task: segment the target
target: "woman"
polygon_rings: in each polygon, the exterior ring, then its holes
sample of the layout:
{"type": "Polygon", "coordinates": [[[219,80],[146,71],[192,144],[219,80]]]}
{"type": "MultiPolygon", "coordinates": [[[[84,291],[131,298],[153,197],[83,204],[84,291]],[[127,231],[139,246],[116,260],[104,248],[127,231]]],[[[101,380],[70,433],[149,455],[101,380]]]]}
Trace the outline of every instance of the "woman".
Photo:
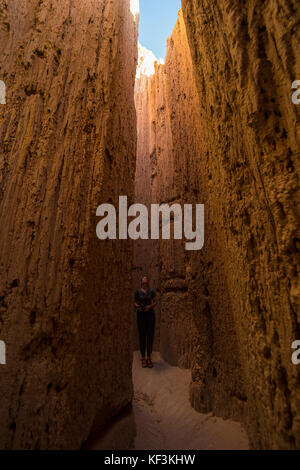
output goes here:
{"type": "Polygon", "coordinates": [[[153,364],[151,358],[154,338],[155,316],[154,308],[157,303],[153,301],[156,295],[154,291],[149,288],[147,276],[144,276],[141,281],[141,288],[135,292],[135,306],[137,310],[137,320],[139,333],[140,349],[143,368],[153,368],[153,364]],[[146,349],[147,351],[147,361],[145,357],[146,349]]]}

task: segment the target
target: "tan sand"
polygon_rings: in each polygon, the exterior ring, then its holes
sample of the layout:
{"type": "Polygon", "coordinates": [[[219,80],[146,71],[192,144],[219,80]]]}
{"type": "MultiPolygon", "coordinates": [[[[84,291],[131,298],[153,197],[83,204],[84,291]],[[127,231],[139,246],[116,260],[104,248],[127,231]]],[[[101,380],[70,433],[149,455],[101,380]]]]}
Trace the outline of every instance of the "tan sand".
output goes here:
{"type": "Polygon", "coordinates": [[[155,366],[153,370],[141,368],[139,353],[134,353],[133,376],[135,397],[133,405],[137,432],[135,443],[135,450],[207,450],[211,449],[228,450],[245,450],[249,448],[247,436],[241,425],[238,423],[216,417],[211,414],[206,415],[198,413],[190,406],[188,393],[191,376],[191,371],[170,366],[161,359],[159,352],[152,355],[155,366]]]}

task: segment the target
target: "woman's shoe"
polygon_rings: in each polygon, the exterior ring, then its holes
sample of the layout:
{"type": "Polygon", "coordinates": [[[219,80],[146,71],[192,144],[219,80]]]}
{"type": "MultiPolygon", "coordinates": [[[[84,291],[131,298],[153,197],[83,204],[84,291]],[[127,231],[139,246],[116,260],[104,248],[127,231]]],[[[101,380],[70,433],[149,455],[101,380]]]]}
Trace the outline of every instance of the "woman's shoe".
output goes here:
{"type": "Polygon", "coordinates": [[[151,358],[148,358],[147,361],[147,367],[149,368],[153,368],[154,367],[152,362],[151,358]]]}
{"type": "Polygon", "coordinates": [[[148,366],[148,364],[145,358],[143,358],[142,361],[142,368],[147,368],[148,366]]]}

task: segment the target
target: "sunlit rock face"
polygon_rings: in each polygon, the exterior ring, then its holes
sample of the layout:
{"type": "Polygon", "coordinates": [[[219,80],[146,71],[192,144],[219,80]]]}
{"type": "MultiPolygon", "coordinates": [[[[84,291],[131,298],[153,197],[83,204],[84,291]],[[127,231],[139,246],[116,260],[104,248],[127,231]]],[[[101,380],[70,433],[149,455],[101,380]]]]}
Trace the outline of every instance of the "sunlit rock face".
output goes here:
{"type": "Polygon", "coordinates": [[[145,47],[143,47],[139,42],[138,47],[138,65],[136,73],[136,78],[139,79],[143,76],[148,77],[149,77],[155,73],[155,62],[158,65],[163,63],[163,59],[157,59],[153,52],[148,49],[145,47]]]}
{"type": "Polygon", "coordinates": [[[140,9],[139,0],[130,0],[130,10],[135,20],[139,19],[138,18],[140,9]]]}
{"type": "Polygon", "coordinates": [[[0,447],[14,449],[79,448],[92,429],[101,429],[132,400],[131,372],[132,272],[132,246],[130,242],[100,242],[96,236],[96,209],[101,203],[110,201],[117,206],[119,194],[126,194],[132,202],[136,148],[136,117],[134,105],[134,87],[137,58],[137,25],[131,13],[129,0],[64,0],[8,0],[0,5],[0,62],[1,78],[6,84],[6,105],[0,107],[0,324],[1,338],[7,345],[7,365],[1,367],[0,394],[0,447]]]}

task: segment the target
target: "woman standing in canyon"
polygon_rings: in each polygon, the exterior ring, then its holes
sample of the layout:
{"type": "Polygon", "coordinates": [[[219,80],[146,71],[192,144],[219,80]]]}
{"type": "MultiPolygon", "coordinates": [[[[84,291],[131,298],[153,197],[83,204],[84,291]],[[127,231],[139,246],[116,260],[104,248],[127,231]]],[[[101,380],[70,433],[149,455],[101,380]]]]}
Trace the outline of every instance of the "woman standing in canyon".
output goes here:
{"type": "Polygon", "coordinates": [[[154,338],[155,320],[155,313],[154,308],[156,304],[154,300],[156,293],[149,286],[148,277],[144,276],[141,281],[141,288],[135,292],[135,306],[137,310],[137,321],[138,325],[140,349],[143,368],[153,368],[153,364],[151,358],[154,338]],[[147,361],[145,356],[146,352],[147,348],[147,361]]]}

